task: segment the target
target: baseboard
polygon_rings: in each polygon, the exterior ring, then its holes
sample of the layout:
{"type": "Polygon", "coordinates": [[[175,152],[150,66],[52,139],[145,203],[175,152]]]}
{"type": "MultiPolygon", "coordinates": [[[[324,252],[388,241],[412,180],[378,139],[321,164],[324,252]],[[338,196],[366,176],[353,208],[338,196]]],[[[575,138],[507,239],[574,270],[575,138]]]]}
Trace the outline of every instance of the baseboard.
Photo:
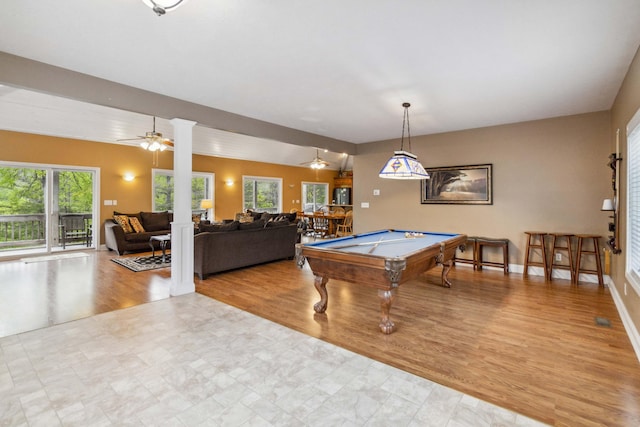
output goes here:
{"type": "Polygon", "coordinates": [[[613,299],[626,331],[627,335],[629,338],[639,361],[640,361],[640,335],[638,331],[630,317],[625,307],[615,286],[609,286],[610,291],[613,299]]]}

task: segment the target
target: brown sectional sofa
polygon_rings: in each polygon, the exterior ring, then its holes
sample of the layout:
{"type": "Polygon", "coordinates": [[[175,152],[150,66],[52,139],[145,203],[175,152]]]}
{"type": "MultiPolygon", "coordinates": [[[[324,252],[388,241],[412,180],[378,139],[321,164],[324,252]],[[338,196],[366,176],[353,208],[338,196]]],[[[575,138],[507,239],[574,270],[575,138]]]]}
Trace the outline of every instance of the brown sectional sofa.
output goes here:
{"type": "MultiPolygon", "coordinates": [[[[171,223],[173,220],[173,214],[169,212],[150,212],[124,213],[114,212],[114,216],[119,215],[130,219],[135,217],[140,224],[144,228],[144,232],[125,232],[122,226],[114,219],[109,219],[105,221],[105,242],[107,249],[116,251],[120,255],[130,252],[148,251],[151,249],[149,242],[151,236],[167,234],[171,232],[171,223]]],[[[155,242],[157,250],[160,242],[155,242]]],[[[170,241],[166,247],[170,247],[170,241]]]]}
{"type": "Polygon", "coordinates": [[[221,225],[200,226],[202,231],[194,236],[194,271],[202,280],[210,274],[283,259],[293,259],[295,252],[295,247],[298,237],[298,228],[296,221],[292,223],[284,219],[279,221],[261,219],[253,222],[243,223],[236,221],[221,225]]]}

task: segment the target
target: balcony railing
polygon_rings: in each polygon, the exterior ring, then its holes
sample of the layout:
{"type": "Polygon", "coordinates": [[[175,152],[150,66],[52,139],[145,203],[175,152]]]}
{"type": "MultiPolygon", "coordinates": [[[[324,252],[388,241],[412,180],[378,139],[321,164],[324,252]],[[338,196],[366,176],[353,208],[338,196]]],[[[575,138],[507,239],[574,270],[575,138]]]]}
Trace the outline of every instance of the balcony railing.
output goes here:
{"type": "MultiPolygon", "coordinates": [[[[19,215],[0,215],[0,249],[4,250],[14,248],[23,248],[28,247],[41,246],[46,243],[46,218],[45,214],[21,214],[19,215]]],[[[84,214],[87,227],[91,228],[92,214],[84,214]]],[[[59,215],[64,217],[64,214],[59,215]]]]}

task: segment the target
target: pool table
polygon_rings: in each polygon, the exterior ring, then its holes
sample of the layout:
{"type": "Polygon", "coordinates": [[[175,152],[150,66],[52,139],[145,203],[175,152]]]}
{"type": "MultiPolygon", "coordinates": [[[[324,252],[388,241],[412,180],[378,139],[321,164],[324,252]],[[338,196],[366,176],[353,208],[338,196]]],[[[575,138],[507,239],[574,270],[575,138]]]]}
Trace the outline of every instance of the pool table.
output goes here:
{"type": "Polygon", "coordinates": [[[395,326],[388,315],[398,286],[402,283],[412,279],[438,265],[443,265],[442,278],[442,285],[449,288],[451,284],[447,278],[457,247],[466,242],[467,235],[426,232],[419,232],[408,230],[381,230],[346,237],[300,244],[296,244],[296,260],[298,266],[302,268],[306,260],[314,275],[314,285],[321,298],[314,306],[315,313],[323,313],[327,310],[328,296],[326,284],[329,279],[335,279],[367,285],[378,289],[381,307],[381,319],[379,325],[381,331],[386,334],[392,333],[395,326]]]}

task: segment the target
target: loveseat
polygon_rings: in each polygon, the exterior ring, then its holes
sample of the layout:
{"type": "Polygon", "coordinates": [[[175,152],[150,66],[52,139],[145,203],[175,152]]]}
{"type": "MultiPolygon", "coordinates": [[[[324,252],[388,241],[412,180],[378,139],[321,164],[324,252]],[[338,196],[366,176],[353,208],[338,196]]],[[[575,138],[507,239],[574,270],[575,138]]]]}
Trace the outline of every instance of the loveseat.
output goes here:
{"type": "Polygon", "coordinates": [[[295,252],[295,247],[298,237],[298,227],[296,222],[291,222],[283,217],[270,219],[260,219],[250,222],[244,222],[234,221],[226,224],[200,225],[200,232],[194,236],[194,271],[201,279],[205,279],[209,274],[225,271],[283,259],[293,259],[295,252]]]}
{"type": "MultiPolygon", "coordinates": [[[[151,237],[157,235],[165,235],[171,233],[171,223],[173,220],[173,213],[166,212],[150,212],[124,213],[114,212],[114,218],[105,220],[105,244],[108,249],[116,251],[118,255],[122,255],[128,252],[149,251],[151,248],[149,244],[151,237]]],[[[154,243],[159,245],[159,241],[154,243]]],[[[170,243],[166,247],[170,247],[170,243]]]]}

